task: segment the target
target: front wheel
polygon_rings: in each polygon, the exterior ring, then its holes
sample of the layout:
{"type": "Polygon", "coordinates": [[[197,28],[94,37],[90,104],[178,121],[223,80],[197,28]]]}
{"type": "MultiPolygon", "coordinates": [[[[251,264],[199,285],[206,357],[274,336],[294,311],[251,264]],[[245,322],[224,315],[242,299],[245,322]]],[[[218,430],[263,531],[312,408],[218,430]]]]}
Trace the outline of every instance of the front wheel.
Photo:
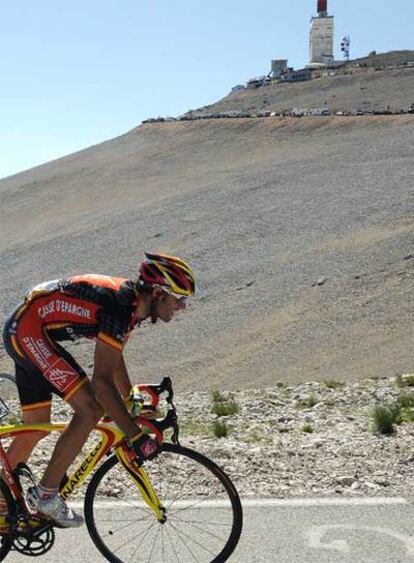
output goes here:
{"type": "Polygon", "coordinates": [[[145,463],[145,469],[164,509],[166,518],[164,524],[158,521],[154,513],[143,500],[135,484],[115,456],[106,461],[95,474],[88,487],[85,499],[85,518],[89,533],[96,546],[108,561],[117,563],[135,562],[172,563],[221,563],[227,561],[237,545],[242,529],[242,508],[238,494],[228,476],[214,463],[204,456],[188,448],[166,443],[161,454],[153,460],[145,463]]]}

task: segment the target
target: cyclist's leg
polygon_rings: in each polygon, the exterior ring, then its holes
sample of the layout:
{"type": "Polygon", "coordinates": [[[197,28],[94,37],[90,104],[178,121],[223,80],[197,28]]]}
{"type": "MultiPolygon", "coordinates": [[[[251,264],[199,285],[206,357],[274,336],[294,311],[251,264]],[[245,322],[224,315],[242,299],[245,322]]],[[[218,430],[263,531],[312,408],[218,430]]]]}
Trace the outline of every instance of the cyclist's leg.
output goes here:
{"type": "MultiPolygon", "coordinates": [[[[50,420],[50,413],[51,405],[50,394],[47,389],[40,387],[31,390],[31,378],[21,365],[16,363],[16,381],[18,385],[19,395],[22,404],[23,416],[23,424],[48,423],[50,420]],[[28,387],[25,386],[26,376],[27,378],[28,387]]],[[[32,432],[19,435],[14,438],[7,450],[8,460],[13,470],[20,462],[27,463],[34,448],[38,442],[40,440],[48,434],[44,432],[32,432]]],[[[0,531],[5,525],[4,519],[7,514],[7,503],[0,492],[0,531]]],[[[3,478],[3,471],[1,475],[3,478]]]]}
{"type": "MultiPolygon", "coordinates": [[[[88,379],[85,373],[75,360],[65,349],[52,339],[51,335],[41,328],[31,326],[31,333],[37,330],[36,341],[42,340],[42,349],[47,351],[47,362],[48,366],[42,373],[43,384],[52,392],[64,399],[74,410],[74,414],[65,432],[60,435],[52,454],[50,462],[40,483],[44,489],[58,489],[59,485],[69,466],[79,452],[86,441],[88,436],[102,415],[101,407],[97,402],[88,379]]],[[[20,342],[24,343],[20,336],[20,342]]]]}
{"type": "Polygon", "coordinates": [[[86,441],[89,434],[101,416],[101,408],[96,400],[86,375],[71,355],[54,341],[46,331],[43,326],[35,322],[29,317],[27,322],[20,321],[17,332],[17,342],[21,351],[36,367],[41,373],[43,381],[56,394],[68,402],[76,412],[67,429],[60,435],[45,473],[38,486],[29,488],[27,495],[27,500],[31,507],[52,518],[63,527],[77,527],[83,523],[83,518],[72,511],[58,494],[60,483],[69,466],[86,441]]]}
{"type": "Polygon", "coordinates": [[[64,433],[62,433],[57,442],[49,464],[41,481],[41,486],[49,489],[58,488],[61,481],[64,476],[67,469],[81,449],[85,443],[89,435],[102,415],[102,410],[96,399],[89,381],[86,381],[71,398],[67,401],[75,411],[71,421],[64,433]]]}
{"type": "MultiPolygon", "coordinates": [[[[36,444],[48,434],[47,432],[32,432],[30,433],[22,434],[14,438],[7,451],[8,460],[12,468],[15,468],[19,462],[27,463],[36,444]]],[[[50,405],[31,410],[23,411],[23,424],[50,423],[50,417],[51,407],[50,405]]]]}
{"type": "MultiPolygon", "coordinates": [[[[51,401],[53,389],[48,381],[44,378],[42,373],[29,357],[23,353],[18,343],[16,335],[17,331],[13,315],[6,324],[4,332],[4,341],[6,350],[15,363],[16,382],[23,415],[24,424],[45,423],[50,422],[51,401]]],[[[7,452],[9,462],[13,468],[20,462],[27,462],[34,447],[48,433],[40,432],[31,432],[16,437],[11,444],[7,452]]]]}
{"type": "MultiPolygon", "coordinates": [[[[60,482],[68,467],[84,444],[89,434],[101,416],[101,408],[95,398],[85,373],[72,356],[53,339],[53,333],[49,333],[41,324],[36,314],[28,308],[10,328],[4,339],[9,341],[16,362],[30,364],[32,389],[33,395],[38,388],[47,389],[50,399],[52,391],[69,403],[74,410],[75,414],[67,429],[59,438],[56,445],[49,465],[41,482],[42,487],[49,489],[58,489],[60,482]]],[[[28,387],[30,383],[27,377],[24,384],[28,387]]],[[[37,394],[36,401],[40,400],[37,394]]],[[[23,405],[23,409],[28,405],[23,405]]]]}
{"type": "Polygon", "coordinates": [[[84,522],[83,517],[70,509],[59,494],[59,485],[68,468],[86,441],[89,434],[102,414],[101,408],[96,401],[89,382],[85,379],[85,382],[68,401],[75,411],[72,421],[58,439],[49,464],[39,485],[28,490],[27,500],[31,507],[36,509],[43,514],[51,518],[62,527],[78,527],[84,522]]]}

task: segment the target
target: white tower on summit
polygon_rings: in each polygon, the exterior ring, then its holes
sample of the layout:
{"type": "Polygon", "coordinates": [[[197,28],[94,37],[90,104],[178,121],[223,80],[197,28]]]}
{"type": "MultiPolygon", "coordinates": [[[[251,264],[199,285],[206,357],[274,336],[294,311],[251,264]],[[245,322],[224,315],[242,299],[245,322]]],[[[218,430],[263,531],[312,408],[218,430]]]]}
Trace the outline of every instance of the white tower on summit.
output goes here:
{"type": "Polygon", "coordinates": [[[317,4],[318,16],[316,17],[312,17],[310,35],[310,66],[317,66],[331,63],[334,61],[333,50],[334,22],[334,17],[328,15],[327,8],[327,0],[318,0],[317,4]]]}

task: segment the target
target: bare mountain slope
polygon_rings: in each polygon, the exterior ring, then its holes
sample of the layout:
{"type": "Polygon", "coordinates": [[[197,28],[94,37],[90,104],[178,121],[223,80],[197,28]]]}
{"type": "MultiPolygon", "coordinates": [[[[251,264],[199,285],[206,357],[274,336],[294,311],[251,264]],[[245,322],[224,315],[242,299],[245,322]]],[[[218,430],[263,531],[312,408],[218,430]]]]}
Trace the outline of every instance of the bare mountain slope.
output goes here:
{"type": "MultiPolygon", "coordinates": [[[[192,382],[198,387],[244,387],[273,384],[277,380],[303,381],[333,377],[348,379],[413,370],[412,348],[414,195],[412,174],[414,117],[410,116],[381,117],[221,120],[144,125],[121,137],[10,178],[0,182],[1,211],[2,317],[15,305],[25,289],[38,281],[88,271],[134,276],[143,249],[171,251],[188,258],[195,267],[202,290],[187,312],[169,326],[158,325],[139,328],[127,347],[127,356],[137,379],[157,379],[164,373],[173,374],[181,387],[192,382]]],[[[75,354],[90,362],[90,344],[71,346],[75,354]]],[[[3,357],[2,369],[11,367],[3,357]]]]}

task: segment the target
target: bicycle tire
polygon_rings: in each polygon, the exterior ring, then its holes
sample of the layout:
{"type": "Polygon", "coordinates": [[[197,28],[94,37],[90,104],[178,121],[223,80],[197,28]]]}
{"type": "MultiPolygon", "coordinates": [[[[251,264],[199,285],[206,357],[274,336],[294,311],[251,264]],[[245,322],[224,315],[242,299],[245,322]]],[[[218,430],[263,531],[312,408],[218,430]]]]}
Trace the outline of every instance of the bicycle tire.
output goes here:
{"type": "Polygon", "coordinates": [[[123,492],[124,502],[120,502],[123,495],[106,510],[102,521],[94,508],[96,497],[105,490],[114,497],[117,482],[121,488],[128,480],[137,500],[139,496],[135,483],[130,479],[125,479],[127,474],[115,455],[107,460],[97,471],[88,485],[85,497],[85,518],[89,534],[96,547],[107,560],[113,563],[122,563],[133,560],[114,552],[114,547],[109,546],[113,541],[117,532],[121,532],[120,552],[132,542],[125,537],[129,532],[133,532],[133,540],[138,542],[138,547],[131,546],[134,550],[134,562],[144,561],[160,563],[171,562],[171,558],[165,559],[167,548],[166,541],[171,542],[173,558],[177,563],[199,561],[211,563],[222,563],[228,560],[236,547],[242,531],[243,515],[239,496],[229,477],[216,464],[206,457],[190,449],[177,445],[165,443],[161,454],[154,460],[145,463],[145,468],[155,489],[167,511],[167,519],[164,525],[159,523],[152,511],[142,502],[132,500],[129,492],[123,492]],[[219,526],[220,534],[224,528],[229,535],[224,538],[218,537],[210,517],[207,521],[187,520],[178,515],[188,509],[198,518],[211,515],[225,515],[229,522],[219,526]],[[182,531],[177,529],[177,521],[183,530],[185,526],[192,528],[194,533],[207,537],[207,542],[217,539],[224,543],[219,552],[211,552],[211,543],[206,547],[189,535],[188,531],[182,531]],[[126,510],[122,512],[120,520],[109,514],[111,509],[116,516],[117,505],[122,508],[127,501],[130,515],[138,515],[132,531],[130,523],[125,524],[126,510]],[[168,475],[169,480],[175,479],[171,489],[172,498],[168,497],[169,491],[163,477],[168,475]],[[195,548],[202,547],[204,559],[193,558],[195,548]],[[151,534],[154,539],[150,553],[144,544],[151,534]],[[173,533],[181,542],[174,547],[171,538],[173,533]],[[199,483],[194,476],[198,470],[202,471],[202,478],[199,483]],[[184,474],[181,467],[192,461],[191,471],[184,467],[184,474]],[[204,499],[211,493],[215,494],[215,500],[204,499]],[[104,481],[111,472],[114,476],[109,478],[109,487],[104,481]],[[200,515],[200,509],[208,502],[204,507],[205,511],[200,515]],[[150,523],[149,528],[145,528],[145,521],[150,523]],[[139,528],[144,523],[144,534],[139,528]],[[114,529],[121,523],[122,529],[114,529]],[[189,541],[193,542],[190,547],[186,546],[189,541]],[[155,544],[159,538],[161,546],[155,544]],[[117,470],[118,480],[114,477],[117,470]],[[192,496],[186,496],[190,490],[192,496]]]}
{"type": "Polygon", "coordinates": [[[7,406],[10,412],[1,418],[1,424],[16,424],[22,420],[22,415],[17,384],[15,376],[7,373],[0,373],[0,397],[7,406]]]}
{"type": "MultiPolygon", "coordinates": [[[[12,522],[14,520],[15,510],[15,503],[11,492],[8,486],[2,478],[0,478],[0,493],[6,501],[9,520],[12,522]]],[[[0,561],[4,560],[9,553],[11,549],[13,544],[13,540],[11,534],[2,532],[0,530],[0,561]]]]}
{"type": "Polygon", "coordinates": [[[0,373],[0,379],[4,378],[16,384],[16,379],[14,375],[7,373],[0,373]]]}

